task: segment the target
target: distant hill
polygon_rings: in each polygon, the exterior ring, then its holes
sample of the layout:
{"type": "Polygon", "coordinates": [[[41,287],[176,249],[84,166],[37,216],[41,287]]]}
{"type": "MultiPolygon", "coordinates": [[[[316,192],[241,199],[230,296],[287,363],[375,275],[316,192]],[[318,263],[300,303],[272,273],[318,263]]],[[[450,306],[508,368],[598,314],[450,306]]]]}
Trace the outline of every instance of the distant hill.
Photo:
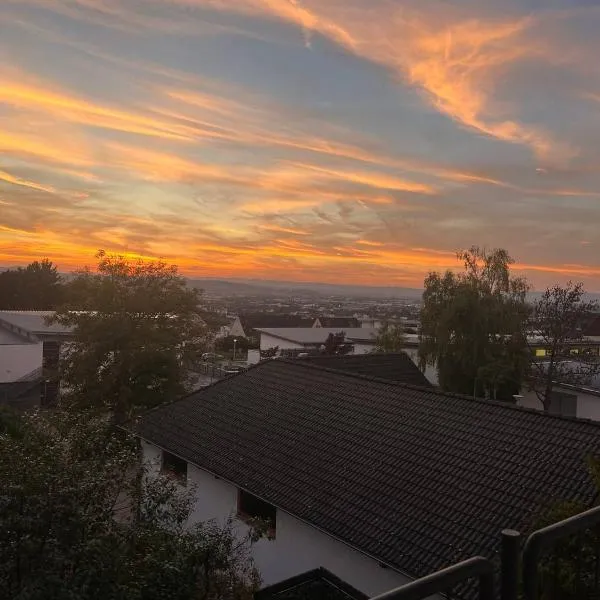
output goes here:
{"type": "Polygon", "coordinates": [[[201,288],[207,292],[217,294],[252,295],[271,295],[281,293],[288,295],[299,294],[321,296],[342,296],[386,299],[391,298],[421,299],[422,289],[394,287],[384,287],[341,285],[312,282],[297,282],[247,279],[226,280],[218,279],[204,278],[202,279],[190,279],[190,284],[194,287],[201,288]]]}
{"type": "MultiPolygon", "coordinates": [[[[190,284],[194,287],[203,289],[207,292],[222,295],[226,294],[239,295],[253,295],[260,296],[282,294],[289,295],[300,294],[318,297],[329,296],[345,296],[355,298],[388,299],[397,298],[420,300],[424,289],[397,287],[386,287],[331,284],[312,282],[300,282],[248,279],[229,279],[195,278],[190,280],[190,284]]],[[[532,291],[528,295],[530,301],[534,301],[542,295],[543,291],[532,291]]],[[[600,293],[587,293],[586,299],[600,302],[600,293]]]]}

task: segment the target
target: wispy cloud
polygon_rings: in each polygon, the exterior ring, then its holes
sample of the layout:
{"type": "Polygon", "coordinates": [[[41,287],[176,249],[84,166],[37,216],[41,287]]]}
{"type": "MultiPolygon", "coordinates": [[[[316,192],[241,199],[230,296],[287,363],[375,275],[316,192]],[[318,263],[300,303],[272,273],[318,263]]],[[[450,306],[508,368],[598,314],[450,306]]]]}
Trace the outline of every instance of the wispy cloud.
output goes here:
{"type": "Polygon", "coordinates": [[[600,286],[594,234],[600,181],[595,140],[600,74],[586,58],[585,27],[579,40],[577,26],[600,18],[594,11],[532,11],[516,0],[501,10],[489,0],[478,3],[399,0],[154,0],[143,2],[109,0],[9,0],[0,19],[7,32],[0,40],[0,247],[1,262],[24,262],[45,253],[66,267],[86,263],[99,246],[137,256],[164,256],[190,273],[419,285],[427,270],[455,267],[455,248],[475,243],[506,246],[520,261],[517,268],[542,283],[571,274],[600,286]],[[570,52],[557,52],[563,39],[570,52]]]}
{"type": "Polygon", "coordinates": [[[11,174],[5,171],[0,170],[0,182],[8,183],[50,193],[54,193],[55,192],[54,188],[37,183],[36,182],[27,180],[11,174]]]}
{"type": "Polygon", "coordinates": [[[574,157],[576,150],[538,126],[524,123],[509,115],[519,109],[495,101],[494,89],[507,67],[532,58],[540,58],[540,46],[531,38],[529,29],[535,18],[529,15],[504,19],[494,16],[472,17],[452,8],[448,3],[434,2],[426,8],[421,3],[374,0],[367,6],[364,2],[335,0],[325,3],[314,0],[299,2],[264,0],[232,0],[225,2],[214,0],[196,0],[196,4],[209,6],[227,11],[244,11],[259,15],[269,15],[297,25],[306,32],[316,32],[330,38],[350,52],[387,67],[396,75],[422,89],[432,106],[468,127],[500,140],[524,144],[530,146],[540,160],[561,161],[574,157]]]}

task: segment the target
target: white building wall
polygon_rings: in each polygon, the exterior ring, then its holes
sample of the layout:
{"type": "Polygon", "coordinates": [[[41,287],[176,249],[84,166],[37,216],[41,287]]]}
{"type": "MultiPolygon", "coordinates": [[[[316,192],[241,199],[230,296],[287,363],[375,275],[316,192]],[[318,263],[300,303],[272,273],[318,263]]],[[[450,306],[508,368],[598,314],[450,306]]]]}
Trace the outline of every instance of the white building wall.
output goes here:
{"type": "Polygon", "coordinates": [[[249,349],[247,355],[247,364],[250,365],[258,364],[260,361],[260,351],[256,349],[249,349]]]}
{"type": "Polygon", "coordinates": [[[240,321],[239,316],[230,326],[228,334],[235,337],[245,337],[246,333],[243,328],[240,321]]]}
{"type": "Polygon", "coordinates": [[[355,343],[353,344],[354,348],[353,354],[358,355],[367,354],[373,352],[375,348],[375,344],[369,344],[355,343]]]}
{"type": "MultiPolygon", "coordinates": [[[[600,421],[600,396],[572,390],[566,388],[562,389],[557,386],[556,390],[576,395],[577,397],[577,406],[576,417],[581,418],[600,421]]],[[[537,410],[543,410],[543,406],[534,391],[527,390],[521,392],[523,398],[519,400],[519,405],[525,407],[537,410]]]]}
{"type": "Polygon", "coordinates": [[[302,349],[305,347],[303,345],[285,340],[269,335],[265,333],[260,333],[260,350],[267,350],[277,346],[281,349],[302,349]]]}
{"type": "MultiPolygon", "coordinates": [[[[427,365],[424,374],[427,379],[434,385],[438,386],[438,376],[437,367],[427,365]]],[[[419,362],[418,353],[418,347],[407,347],[403,349],[403,350],[413,361],[418,367],[419,362]]]]}
{"type": "Polygon", "coordinates": [[[577,417],[591,419],[600,421],[600,396],[578,392],[577,393],[577,417]]]}
{"type": "Polygon", "coordinates": [[[15,381],[42,366],[42,359],[43,343],[6,344],[0,345],[0,383],[5,383],[15,381]]]}
{"type": "MultiPolygon", "coordinates": [[[[253,557],[262,577],[263,585],[270,585],[312,569],[322,567],[369,596],[382,593],[408,582],[408,578],[392,570],[380,567],[377,562],[313,527],[282,511],[277,509],[276,526],[276,540],[261,539],[253,548],[253,557]]],[[[218,523],[225,523],[228,518],[236,513],[238,489],[234,485],[216,477],[188,463],[188,482],[197,486],[197,501],[191,518],[193,522],[214,520],[218,523]]],[[[160,466],[161,451],[156,446],[143,442],[144,457],[160,466]]],[[[237,521],[241,536],[247,531],[243,521],[237,521]]]]}

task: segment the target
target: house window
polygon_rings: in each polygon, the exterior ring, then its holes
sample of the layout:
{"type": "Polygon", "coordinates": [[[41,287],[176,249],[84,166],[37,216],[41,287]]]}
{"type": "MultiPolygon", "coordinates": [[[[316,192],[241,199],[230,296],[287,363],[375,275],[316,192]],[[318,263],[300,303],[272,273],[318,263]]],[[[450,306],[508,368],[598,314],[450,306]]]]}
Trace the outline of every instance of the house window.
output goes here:
{"type": "Polygon", "coordinates": [[[549,413],[562,416],[575,417],[577,412],[577,395],[559,392],[552,392],[550,402],[549,413]]]}
{"type": "Polygon", "coordinates": [[[238,499],[237,514],[239,518],[247,522],[258,520],[265,523],[268,529],[267,533],[270,538],[274,538],[276,526],[276,508],[272,505],[249,493],[242,490],[238,490],[238,499]]]}
{"type": "Polygon", "coordinates": [[[184,460],[166,451],[163,451],[162,456],[162,473],[167,476],[177,480],[181,483],[185,484],[187,481],[187,461],[184,460]]]}

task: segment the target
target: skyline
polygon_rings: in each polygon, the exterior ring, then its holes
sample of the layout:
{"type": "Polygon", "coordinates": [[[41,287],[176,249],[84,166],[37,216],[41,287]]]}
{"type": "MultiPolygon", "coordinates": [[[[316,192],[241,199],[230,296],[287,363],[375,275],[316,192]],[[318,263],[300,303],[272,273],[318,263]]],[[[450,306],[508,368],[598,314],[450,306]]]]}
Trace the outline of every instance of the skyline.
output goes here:
{"type": "Polygon", "coordinates": [[[588,0],[457,0],[453,2],[405,0],[8,0],[0,9],[0,264],[19,265],[46,256],[65,271],[93,263],[97,249],[133,256],[163,258],[191,277],[310,281],[354,285],[421,287],[428,271],[457,267],[456,250],[470,246],[505,247],[516,260],[515,271],[528,277],[537,289],[570,279],[583,281],[590,292],[600,292],[600,143],[600,67],[593,61],[599,50],[600,7],[588,0]]]}

